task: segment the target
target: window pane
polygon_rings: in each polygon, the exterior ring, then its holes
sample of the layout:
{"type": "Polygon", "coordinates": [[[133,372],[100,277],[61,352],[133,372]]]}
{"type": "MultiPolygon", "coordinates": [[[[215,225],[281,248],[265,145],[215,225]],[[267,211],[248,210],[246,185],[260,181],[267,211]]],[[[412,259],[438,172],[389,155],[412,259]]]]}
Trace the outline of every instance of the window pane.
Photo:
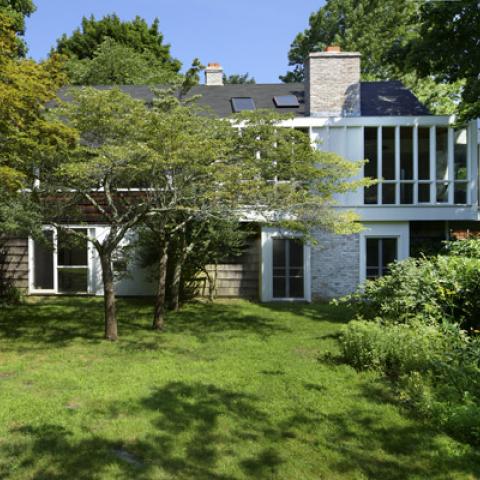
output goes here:
{"type": "Polygon", "coordinates": [[[60,292],[65,293],[70,293],[87,292],[88,288],[88,269],[84,268],[58,268],[58,288],[60,292]]]}
{"type": "Polygon", "coordinates": [[[369,268],[368,266],[367,269],[366,275],[367,279],[372,280],[378,278],[380,275],[379,268],[377,267],[369,268]]]}
{"type": "Polygon", "coordinates": [[[395,127],[382,127],[382,177],[387,180],[395,180],[395,127]]]}
{"type": "Polygon", "coordinates": [[[273,297],[276,298],[285,298],[286,296],[286,279],[283,277],[274,277],[273,280],[273,297]]]}
{"type": "Polygon", "coordinates": [[[273,264],[274,268],[276,267],[285,268],[286,258],[286,239],[273,239],[273,264]]]}
{"type": "Polygon", "coordinates": [[[413,128],[409,127],[401,127],[400,130],[400,179],[405,180],[409,180],[413,179],[413,128]]]}
{"type": "Polygon", "coordinates": [[[289,279],[289,286],[290,294],[289,296],[293,298],[303,298],[304,296],[304,283],[303,276],[301,277],[293,277],[289,279]]]}
{"type": "Polygon", "coordinates": [[[448,182],[437,182],[436,187],[436,199],[437,203],[444,203],[448,202],[448,192],[449,186],[448,182]]]}
{"type": "Polygon", "coordinates": [[[455,180],[464,180],[468,179],[467,170],[467,133],[465,129],[459,131],[455,131],[454,159],[455,180]]]}
{"type": "Polygon", "coordinates": [[[447,172],[448,174],[448,129],[443,127],[437,127],[436,130],[436,178],[439,180],[444,180],[448,179],[447,172]]]}
{"type": "Polygon", "coordinates": [[[430,203],[430,184],[419,184],[418,187],[418,202],[421,203],[430,203]]]}
{"type": "Polygon", "coordinates": [[[397,239],[393,238],[386,238],[382,240],[382,267],[384,271],[385,271],[390,263],[394,262],[397,258],[397,239]]]}
{"type": "MultiPolygon", "coordinates": [[[[88,255],[87,240],[78,238],[61,231],[58,231],[58,265],[69,266],[84,266],[88,265],[88,255]]],[[[87,230],[85,229],[78,229],[77,231],[87,235],[87,230]]]]}
{"type": "Polygon", "coordinates": [[[395,184],[383,184],[382,187],[382,203],[385,204],[395,204],[395,184]]]}
{"type": "Polygon", "coordinates": [[[379,264],[379,239],[373,238],[367,238],[366,242],[366,246],[367,258],[366,257],[367,264],[367,268],[378,268],[379,264]]]}
{"type": "Polygon", "coordinates": [[[409,183],[401,183],[400,186],[400,203],[403,204],[412,204],[413,202],[413,184],[409,183]]]}
{"type": "Polygon", "coordinates": [[[430,180],[430,149],[429,132],[429,128],[418,128],[418,175],[420,180],[430,180]]]}
{"type": "Polygon", "coordinates": [[[364,176],[367,177],[377,178],[377,151],[377,127],[364,127],[364,153],[365,159],[368,159],[368,163],[364,167],[364,176]]]}
{"type": "Polygon", "coordinates": [[[303,245],[300,241],[290,240],[289,245],[290,249],[289,262],[290,270],[294,267],[299,267],[303,268],[304,263],[303,252],[303,245]]]}
{"type": "Polygon", "coordinates": [[[372,185],[372,186],[364,188],[364,203],[367,204],[377,204],[378,192],[378,185],[372,185]]]}
{"type": "Polygon", "coordinates": [[[457,204],[467,204],[467,186],[468,184],[464,182],[455,182],[454,199],[454,203],[457,204]]]}
{"type": "Polygon", "coordinates": [[[54,286],[53,248],[53,231],[49,230],[44,232],[45,242],[38,241],[34,241],[34,272],[33,285],[35,289],[42,290],[52,290],[54,286]]]}

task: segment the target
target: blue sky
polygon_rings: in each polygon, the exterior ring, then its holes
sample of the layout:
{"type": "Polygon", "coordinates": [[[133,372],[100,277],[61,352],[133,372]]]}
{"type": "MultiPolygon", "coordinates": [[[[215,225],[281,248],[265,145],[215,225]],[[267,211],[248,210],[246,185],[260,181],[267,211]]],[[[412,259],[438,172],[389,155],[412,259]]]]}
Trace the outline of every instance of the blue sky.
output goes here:
{"type": "Polygon", "coordinates": [[[307,27],[309,15],[323,4],[321,0],[221,0],[40,0],[35,0],[38,9],[27,22],[26,38],[29,48],[29,55],[38,60],[46,57],[51,47],[62,33],[70,33],[79,26],[82,16],[93,14],[98,18],[113,11],[123,19],[130,19],[138,14],[150,22],[157,16],[160,21],[160,29],[167,43],[171,44],[171,53],[186,65],[195,57],[199,57],[204,64],[215,61],[221,63],[226,73],[249,73],[255,77],[258,83],[278,82],[278,75],[286,72],[288,63],[287,55],[290,45],[296,34],[307,27]]]}

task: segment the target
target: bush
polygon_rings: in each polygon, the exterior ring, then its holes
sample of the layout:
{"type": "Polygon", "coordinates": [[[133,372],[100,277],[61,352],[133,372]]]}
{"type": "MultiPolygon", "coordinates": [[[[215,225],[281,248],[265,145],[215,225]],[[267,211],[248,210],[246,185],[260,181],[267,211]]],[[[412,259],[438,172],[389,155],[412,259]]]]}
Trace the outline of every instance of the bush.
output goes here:
{"type": "Polygon", "coordinates": [[[341,344],[345,361],[357,369],[374,369],[381,372],[394,382],[399,399],[412,408],[417,415],[430,419],[440,428],[460,439],[475,444],[480,444],[480,335],[468,335],[455,324],[428,325],[417,320],[403,324],[385,323],[360,320],[354,320],[344,327],[341,338],[341,344]]]}
{"type": "Polygon", "coordinates": [[[391,264],[390,274],[373,281],[369,281],[355,293],[340,300],[341,303],[346,303],[354,307],[359,315],[368,319],[379,317],[385,322],[410,322],[418,318],[427,323],[433,322],[440,323],[446,321],[457,323],[464,329],[478,329],[480,325],[480,259],[454,255],[441,255],[433,258],[409,259],[391,264]]]}

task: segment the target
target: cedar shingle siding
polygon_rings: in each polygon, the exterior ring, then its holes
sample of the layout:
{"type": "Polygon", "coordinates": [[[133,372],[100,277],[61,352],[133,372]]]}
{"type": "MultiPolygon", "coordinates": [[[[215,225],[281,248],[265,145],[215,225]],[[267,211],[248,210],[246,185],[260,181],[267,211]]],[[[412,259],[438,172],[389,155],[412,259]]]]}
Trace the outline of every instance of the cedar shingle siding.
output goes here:
{"type": "Polygon", "coordinates": [[[5,244],[2,249],[6,252],[6,258],[5,263],[0,266],[6,272],[6,276],[15,280],[15,287],[26,290],[28,287],[28,238],[11,238],[5,242],[5,244]]]}

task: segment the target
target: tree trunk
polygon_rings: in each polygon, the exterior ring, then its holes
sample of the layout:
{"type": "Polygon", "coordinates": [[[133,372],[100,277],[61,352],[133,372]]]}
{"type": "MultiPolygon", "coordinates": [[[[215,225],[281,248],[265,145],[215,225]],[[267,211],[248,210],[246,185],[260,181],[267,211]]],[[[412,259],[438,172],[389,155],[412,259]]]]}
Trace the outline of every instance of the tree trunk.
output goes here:
{"type": "Polygon", "coordinates": [[[154,311],[153,328],[157,330],[163,330],[165,321],[165,312],[166,282],[168,259],[168,252],[169,242],[165,240],[160,253],[160,257],[158,265],[158,284],[154,311]]]}
{"type": "Polygon", "coordinates": [[[172,281],[172,286],[171,291],[172,297],[171,304],[173,311],[178,311],[180,303],[180,293],[181,279],[183,267],[187,253],[185,243],[185,231],[183,228],[180,232],[179,244],[178,253],[175,263],[172,281]]]}
{"type": "Polygon", "coordinates": [[[104,291],[105,338],[111,341],[116,341],[118,338],[118,334],[116,314],[116,304],[111,256],[110,252],[99,252],[101,262],[104,291]]]}

